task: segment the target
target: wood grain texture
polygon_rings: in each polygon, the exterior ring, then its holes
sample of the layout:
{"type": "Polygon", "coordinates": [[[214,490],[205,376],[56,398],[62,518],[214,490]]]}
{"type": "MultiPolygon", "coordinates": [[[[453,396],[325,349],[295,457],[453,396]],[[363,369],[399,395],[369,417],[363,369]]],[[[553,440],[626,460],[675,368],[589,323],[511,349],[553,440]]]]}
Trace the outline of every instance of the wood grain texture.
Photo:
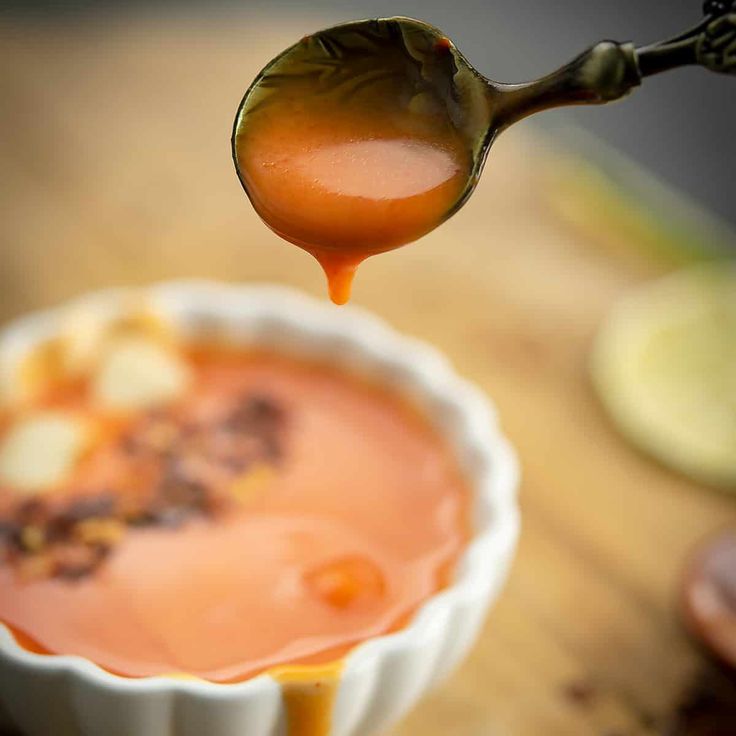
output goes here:
{"type": "MultiPolygon", "coordinates": [[[[733,499],[675,476],[632,450],[609,426],[594,398],[586,375],[590,340],[607,309],[626,289],[660,271],[618,233],[607,231],[604,238],[578,231],[563,221],[549,205],[547,171],[560,153],[522,126],[496,143],[481,187],[459,215],[416,245],[368,261],[358,274],[353,301],[377,312],[399,329],[432,342],[448,354],[460,372],[480,385],[496,400],[505,429],[518,448],[523,468],[523,536],[511,579],[471,656],[456,675],[427,699],[397,729],[394,736],[634,736],[657,733],[681,689],[699,663],[681,630],[673,607],[681,564],[692,544],[711,529],[736,521],[733,499]]],[[[233,171],[229,148],[230,123],[244,89],[266,59],[316,25],[314,19],[277,30],[245,19],[151,18],[58,28],[0,26],[0,255],[0,316],[5,319],[90,289],[179,277],[208,277],[240,282],[274,280],[325,297],[324,281],[312,258],[272,236],[251,210],[233,171]]]]}

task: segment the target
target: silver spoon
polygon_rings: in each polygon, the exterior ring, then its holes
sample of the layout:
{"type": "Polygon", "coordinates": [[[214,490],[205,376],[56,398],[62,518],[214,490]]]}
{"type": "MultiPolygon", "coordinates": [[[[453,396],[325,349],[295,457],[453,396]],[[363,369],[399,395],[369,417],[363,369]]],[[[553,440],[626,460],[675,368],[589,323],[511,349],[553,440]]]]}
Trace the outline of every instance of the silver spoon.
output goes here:
{"type": "Polygon", "coordinates": [[[514,123],[534,113],[560,106],[609,103],[630,93],[646,77],[681,66],[698,65],[717,73],[736,74],[736,0],[709,0],[703,4],[706,17],[693,28],[669,40],[638,48],[631,43],[601,41],[555,72],[535,81],[522,84],[503,84],[483,77],[438,29],[421,21],[399,17],[357,21],[335,26],[306,37],[271,61],[251,84],[238,109],[233,134],[233,156],[238,173],[237,137],[257,108],[278,92],[280,85],[294,76],[312,75],[315,95],[341,88],[346,97],[366,88],[375,95],[390,94],[399,105],[420,95],[437,104],[467,140],[473,162],[465,191],[452,210],[456,210],[474,190],[490,147],[498,134],[514,123]]]}
{"type": "MultiPolygon", "coordinates": [[[[408,240],[418,237],[451,216],[462,206],[475,189],[493,140],[505,129],[532,114],[560,106],[607,103],[619,99],[641,84],[645,77],[682,66],[699,65],[713,72],[736,75],[736,0],[707,0],[704,4],[705,17],[695,27],[669,40],[639,48],[630,43],[601,41],[558,70],[538,80],[522,84],[505,84],[483,77],[439,30],[421,21],[399,17],[349,22],[307,36],[272,60],[250,85],[237,111],[232,138],[232,150],[237,173],[256,210],[272,228],[318,257],[330,274],[323,253],[333,258],[337,248],[333,242],[319,252],[320,243],[305,241],[274,224],[268,201],[254,184],[253,170],[248,171],[249,136],[265,118],[267,128],[281,109],[290,110],[284,99],[297,108],[306,104],[339,112],[353,110],[358,118],[404,115],[420,130],[444,131],[464,149],[463,180],[433,220],[408,240]]],[[[337,265],[350,275],[363,257],[398,245],[394,243],[343,255],[345,260],[337,265]]],[[[299,192],[291,194],[291,202],[298,200],[299,192]]]]}

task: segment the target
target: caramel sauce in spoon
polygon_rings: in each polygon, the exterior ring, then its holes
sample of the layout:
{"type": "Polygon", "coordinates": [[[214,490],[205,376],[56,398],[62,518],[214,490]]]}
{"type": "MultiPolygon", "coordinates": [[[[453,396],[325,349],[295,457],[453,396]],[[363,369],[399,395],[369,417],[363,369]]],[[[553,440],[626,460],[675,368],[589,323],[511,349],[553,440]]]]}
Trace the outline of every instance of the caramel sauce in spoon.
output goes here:
{"type": "Polygon", "coordinates": [[[348,301],[355,269],[366,257],[412,242],[434,228],[461,193],[467,176],[467,158],[460,143],[417,128],[410,117],[393,121],[380,117],[366,121],[359,116],[328,109],[316,110],[306,102],[288,101],[275,104],[239,139],[238,152],[245,181],[258,214],[277,234],[312,254],[322,266],[328,279],[330,298],[338,305],[348,301]]]}

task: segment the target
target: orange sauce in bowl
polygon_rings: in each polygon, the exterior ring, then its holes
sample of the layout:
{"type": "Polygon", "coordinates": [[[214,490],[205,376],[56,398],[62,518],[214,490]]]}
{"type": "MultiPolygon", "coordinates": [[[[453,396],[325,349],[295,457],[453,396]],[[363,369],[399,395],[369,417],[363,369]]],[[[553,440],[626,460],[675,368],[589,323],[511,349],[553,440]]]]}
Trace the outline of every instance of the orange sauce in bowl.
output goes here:
{"type": "MultiPolygon", "coordinates": [[[[133,521],[97,567],[82,575],[24,576],[22,565],[39,555],[20,552],[8,541],[7,556],[0,556],[0,619],[16,632],[22,645],[39,652],[80,655],[117,674],[133,677],[180,673],[215,682],[235,682],[269,670],[281,681],[295,736],[321,736],[325,731],[341,658],[359,642],[398,629],[427,598],[442,587],[467,538],[468,487],[450,449],[425,419],[397,395],[333,369],[273,355],[209,349],[192,351],[187,357],[195,378],[187,393],[164,409],[110,418],[90,403],[87,386],[59,387],[37,403],[82,412],[106,428],[66,483],[44,496],[44,503],[63,509],[105,491],[133,521]],[[171,507],[161,508],[159,494],[148,500],[152,488],[167,490],[172,466],[189,496],[193,487],[214,495],[171,523],[171,507]],[[149,505],[132,514],[132,502],[149,505]]],[[[13,487],[0,487],[0,516],[22,503],[13,487]]],[[[44,527],[52,551],[64,517],[62,512],[44,527]]]]}
{"type": "Polygon", "coordinates": [[[408,244],[436,228],[448,215],[465,190],[471,160],[461,137],[445,121],[380,105],[343,104],[322,99],[306,86],[288,85],[249,116],[235,137],[235,154],[241,178],[256,211],[273,231],[312,254],[321,264],[328,278],[330,298],[340,305],[349,299],[354,271],[366,257],[408,244]]]}

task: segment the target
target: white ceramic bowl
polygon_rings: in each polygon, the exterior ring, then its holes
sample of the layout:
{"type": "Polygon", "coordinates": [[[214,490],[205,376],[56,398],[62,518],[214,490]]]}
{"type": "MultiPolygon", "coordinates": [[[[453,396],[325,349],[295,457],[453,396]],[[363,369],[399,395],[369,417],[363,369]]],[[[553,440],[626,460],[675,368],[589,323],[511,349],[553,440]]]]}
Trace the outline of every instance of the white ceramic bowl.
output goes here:
{"type": "MultiPolygon", "coordinates": [[[[399,335],[370,314],[355,308],[337,308],[283,288],[271,286],[230,286],[201,282],[175,282],[144,289],[144,299],[186,338],[216,327],[237,343],[272,347],[291,354],[323,357],[330,362],[366,374],[414,399],[453,446],[474,490],[474,534],[460,561],[452,585],[429,599],[403,630],[366,641],[347,655],[333,710],[331,736],[371,736],[384,730],[408,711],[418,698],[456,666],[474,641],[489,605],[496,597],[506,577],[518,533],[517,485],[518,471],[514,453],[498,428],[495,414],[484,394],[455,374],[445,359],[433,347],[399,335]]],[[[0,624],[0,700],[13,721],[29,736],[289,736],[279,683],[266,674],[232,685],[162,677],[128,679],[113,675],[81,657],[34,654],[18,646],[8,629],[0,624]]],[[[110,319],[130,309],[131,291],[115,290],[92,295],[55,310],[35,314],[17,321],[0,334],[0,367],[6,380],[19,360],[43,340],[58,333],[71,310],[88,307],[110,319]]]]}

